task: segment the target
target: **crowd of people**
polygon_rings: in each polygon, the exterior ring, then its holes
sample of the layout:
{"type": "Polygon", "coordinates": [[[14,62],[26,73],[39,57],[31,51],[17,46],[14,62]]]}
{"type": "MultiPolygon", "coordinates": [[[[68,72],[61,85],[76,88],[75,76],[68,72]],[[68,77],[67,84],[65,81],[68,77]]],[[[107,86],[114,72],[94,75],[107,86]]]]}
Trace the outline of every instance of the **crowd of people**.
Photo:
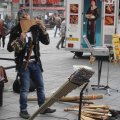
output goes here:
{"type": "MultiPolygon", "coordinates": [[[[64,34],[65,30],[64,30],[65,28],[62,24],[63,21],[65,21],[63,16],[60,14],[51,14],[50,16],[46,15],[45,14],[44,19],[42,18],[43,17],[39,15],[33,18],[36,19],[43,20],[45,24],[45,25],[48,24],[50,25],[48,26],[52,29],[54,29],[54,36],[55,38],[58,33],[61,37],[60,40],[61,41],[62,38],[62,41],[63,41],[64,37],[63,38],[64,34]]],[[[9,32],[11,29],[13,27],[17,24],[18,20],[14,20],[9,16],[7,14],[4,20],[2,19],[0,19],[0,47],[1,49],[5,49],[5,41],[6,37],[9,33],[9,32]]],[[[59,44],[61,44],[61,48],[65,47],[63,46],[64,42],[62,42],[58,42],[60,43],[56,46],[59,50],[59,44]]]]}
{"type": "Polygon", "coordinates": [[[56,15],[52,14],[49,19],[48,22],[49,20],[50,28],[54,28],[54,37],[56,37],[57,33],[60,35],[60,39],[57,44],[56,47],[58,50],[61,43],[61,48],[64,48],[64,42],[65,38],[66,26],[65,18],[63,17],[59,14],[54,14],[56,15]]]}

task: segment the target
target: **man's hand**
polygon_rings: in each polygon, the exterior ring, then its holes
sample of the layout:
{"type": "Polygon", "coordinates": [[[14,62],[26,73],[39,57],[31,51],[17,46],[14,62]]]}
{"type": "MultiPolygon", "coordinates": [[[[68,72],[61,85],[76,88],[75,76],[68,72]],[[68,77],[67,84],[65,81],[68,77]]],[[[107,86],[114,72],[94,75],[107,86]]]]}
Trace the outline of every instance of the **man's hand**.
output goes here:
{"type": "Polygon", "coordinates": [[[47,29],[46,28],[42,20],[36,19],[36,24],[40,25],[43,29],[47,29]]]}
{"type": "Polygon", "coordinates": [[[46,30],[46,28],[43,22],[41,21],[43,20],[36,19],[36,23],[42,30],[44,35],[48,34],[46,30]]]}
{"type": "Polygon", "coordinates": [[[25,40],[26,36],[26,32],[22,32],[24,33],[21,33],[20,40],[25,40]]]}

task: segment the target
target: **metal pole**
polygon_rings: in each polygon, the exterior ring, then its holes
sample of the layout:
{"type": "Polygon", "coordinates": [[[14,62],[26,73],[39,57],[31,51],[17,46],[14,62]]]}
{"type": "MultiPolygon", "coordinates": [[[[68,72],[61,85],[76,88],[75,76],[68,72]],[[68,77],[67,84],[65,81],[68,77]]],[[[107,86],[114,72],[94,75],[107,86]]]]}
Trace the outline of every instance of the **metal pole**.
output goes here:
{"type": "Polygon", "coordinates": [[[88,83],[87,81],[84,85],[84,86],[81,91],[80,94],[79,109],[78,120],[83,120],[81,118],[81,114],[82,104],[83,92],[87,86],[88,84],[88,83]]]}
{"type": "Polygon", "coordinates": [[[31,18],[33,18],[33,0],[29,0],[29,10],[31,18]]]}

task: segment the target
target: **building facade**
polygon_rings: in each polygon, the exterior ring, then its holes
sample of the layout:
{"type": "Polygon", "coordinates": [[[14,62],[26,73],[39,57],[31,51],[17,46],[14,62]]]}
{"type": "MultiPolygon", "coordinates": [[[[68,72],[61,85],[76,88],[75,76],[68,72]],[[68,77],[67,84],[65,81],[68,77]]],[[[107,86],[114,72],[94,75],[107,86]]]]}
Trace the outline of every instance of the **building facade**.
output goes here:
{"type": "Polygon", "coordinates": [[[26,9],[30,12],[31,16],[33,16],[34,17],[39,15],[44,16],[47,14],[48,15],[53,14],[51,13],[58,14],[64,14],[65,9],[64,6],[64,1],[62,0],[0,0],[1,1],[0,4],[0,17],[1,19],[5,18],[6,15],[8,15],[12,17],[14,20],[17,16],[17,13],[19,9],[26,9]]]}
{"type": "Polygon", "coordinates": [[[6,15],[7,15],[11,16],[11,12],[12,0],[0,0],[0,19],[4,19],[6,15]]]}

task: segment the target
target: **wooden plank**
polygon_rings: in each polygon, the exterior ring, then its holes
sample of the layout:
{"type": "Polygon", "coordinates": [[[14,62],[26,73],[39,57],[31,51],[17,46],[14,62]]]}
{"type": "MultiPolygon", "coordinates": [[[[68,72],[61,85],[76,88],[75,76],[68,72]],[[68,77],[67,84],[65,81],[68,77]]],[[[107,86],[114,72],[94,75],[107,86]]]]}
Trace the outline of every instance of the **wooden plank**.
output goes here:
{"type": "Polygon", "coordinates": [[[83,115],[81,117],[82,119],[80,120],[95,120],[95,119],[88,117],[87,117],[83,115]]]}
{"type": "Polygon", "coordinates": [[[33,19],[30,20],[24,19],[20,21],[20,25],[21,25],[22,32],[27,32],[31,26],[36,24],[36,20],[31,20],[33,19]]]}

